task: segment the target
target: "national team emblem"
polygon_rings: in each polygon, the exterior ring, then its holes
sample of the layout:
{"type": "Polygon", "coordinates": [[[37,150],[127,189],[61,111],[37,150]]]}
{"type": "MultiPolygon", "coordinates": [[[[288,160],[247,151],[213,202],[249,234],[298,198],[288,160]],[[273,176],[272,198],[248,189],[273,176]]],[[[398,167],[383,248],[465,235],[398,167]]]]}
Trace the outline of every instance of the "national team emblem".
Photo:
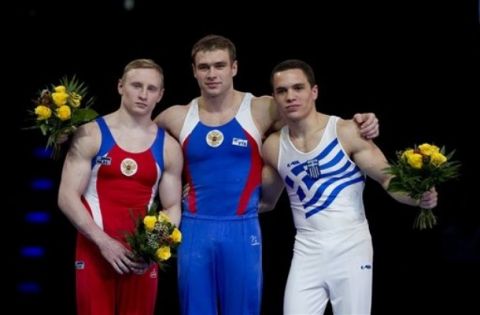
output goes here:
{"type": "Polygon", "coordinates": [[[242,139],[234,137],[232,140],[232,145],[243,147],[247,147],[248,145],[248,140],[246,139],[242,139]]]}
{"type": "Polygon", "coordinates": [[[111,165],[111,159],[112,161],[111,157],[103,156],[97,156],[96,159],[96,163],[99,164],[107,166],[111,165]]]}
{"type": "Polygon", "coordinates": [[[207,133],[206,140],[207,144],[210,146],[215,148],[221,145],[224,139],[223,133],[219,130],[211,130],[211,131],[207,133]]]}
{"type": "Polygon", "coordinates": [[[130,158],[125,158],[121,163],[120,167],[121,169],[122,174],[126,176],[131,176],[135,174],[137,172],[138,168],[136,161],[130,158]]]}
{"type": "Polygon", "coordinates": [[[320,177],[321,173],[319,165],[319,161],[317,159],[307,160],[305,167],[306,165],[306,171],[310,178],[316,179],[320,177]]]}

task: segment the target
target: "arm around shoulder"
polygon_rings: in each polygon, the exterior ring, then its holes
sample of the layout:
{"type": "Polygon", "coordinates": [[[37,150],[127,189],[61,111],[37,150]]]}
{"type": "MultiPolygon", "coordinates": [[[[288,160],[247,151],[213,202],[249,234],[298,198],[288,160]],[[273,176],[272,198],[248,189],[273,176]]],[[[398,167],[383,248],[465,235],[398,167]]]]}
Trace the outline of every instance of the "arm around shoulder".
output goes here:
{"type": "Polygon", "coordinates": [[[358,113],[353,116],[353,119],[357,124],[361,134],[365,139],[373,139],[379,136],[379,121],[375,114],[376,113],[358,113]]]}
{"type": "Polygon", "coordinates": [[[264,163],[262,171],[262,184],[261,199],[259,207],[259,212],[261,213],[273,210],[284,188],[284,184],[277,170],[279,146],[279,131],[269,136],[265,141],[262,148],[264,163]]]}
{"type": "Polygon", "coordinates": [[[346,120],[340,119],[337,126],[337,133],[340,141],[346,152],[354,161],[360,169],[366,173],[370,177],[381,184],[385,189],[390,177],[382,170],[388,166],[387,161],[383,153],[372,140],[368,140],[362,137],[356,123],[352,120],[346,120]]]}
{"type": "Polygon", "coordinates": [[[158,127],[162,128],[168,131],[174,138],[178,139],[184,121],[189,107],[188,105],[175,105],[166,109],[156,116],[154,120],[158,127]]]}
{"type": "Polygon", "coordinates": [[[264,95],[266,96],[255,97],[252,102],[252,113],[256,123],[260,128],[263,135],[268,136],[269,134],[278,130],[285,124],[281,117],[274,99],[270,96],[264,95]]]}
{"type": "Polygon", "coordinates": [[[179,226],[181,217],[181,195],[182,183],[181,178],[183,166],[183,156],[181,148],[178,142],[170,135],[166,132],[165,136],[164,155],[164,170],[159,183],[159,195],[162,206],[172,222],[178,226],[179,226]]]}

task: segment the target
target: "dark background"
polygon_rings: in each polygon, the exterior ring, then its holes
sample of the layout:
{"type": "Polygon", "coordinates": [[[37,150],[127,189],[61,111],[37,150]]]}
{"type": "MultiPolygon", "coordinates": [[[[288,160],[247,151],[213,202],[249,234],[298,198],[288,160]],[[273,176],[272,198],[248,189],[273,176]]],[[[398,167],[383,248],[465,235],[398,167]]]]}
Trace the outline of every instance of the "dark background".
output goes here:
{"type": "MultiPolygon", "coordinates": [[[[4,11],[12,22],[4,26],[4,78],[8,83],[4,95],[5,124],[12,123],[17,127],[4,130],[4,145],[16,148],[16,154],[3,157],[13,161],[18,176],[4,175],[8,208],[4,240],[9,266],[5,276],[9,301],[13,302],[14,314],[45,313],[74,314],[74,229],[55,205],[62,162],[34,156],[35,149],[45,141],[38,132],[20,130],[27,125],[27,110],[33,107],[32,99],[40,88],[56,82],[63,76],[76,74],[89,84],[91,94],[97,97],[95,109],[103,115],[118,108],[116,83],[125,64],[135,58],[153,58],[165,68],[166,93],[156,113],[171,104],[185,104],[199,92],[191,73],[190,50],[195,41],[210,32],[230,37],[238,48],[239,72],[236,78],[236,88],[257,95],[270,94],[269,75],[274,64],[288,58],[302,58],[314,67],[320,87],[319,111],[348,118],[357,112],[375,112],[380,121],[381,135],[376,141],[388,158],[393,158],[396,151],[425,141],[457,150],[455,156],[463,164],[461,179],[438,187],[440,198],[436,212],[441,223],[433,230],[420,232],[410,228],[417,210],[395,203],[375,182],[368,182],[365,194],[365,202],[374,244],[375,262],[372,314],[479,314],[480,248],[480,217],[475,196],[478,171],[475,163],[478,139],[476,108],[479,104],[480,35],[478,1],[359,1],[354,4],[344,1],[313,3],[280,3],[259,9],[254,4],[236,3],[168,4],[149,1],[135,1],[132,10],[125,10],[123,1],[16,1],[13,11],[4,11]],[[24,218],[32,209],[48,212],[50,218],[46,224],[28,224],[24,218]],[[54,182],[51,189],[36,192],[30,188],[34,178],[49,178],[54,182]],[[42,246],[46,254],[36,258],[23,257],[20,250],[25,246],[42,246]],[[36,282],[40,289],[31,293],[19,291],[19,283],[36,282]]],[[[275,211],[261,216],[264,241],[264,283],[263,314],[281,314],[283,292],[290,261],[294,234],[287,198],[282,197],[275,211]]],[[[174,314],[178,312],[176,292],[175,267],[161,274],[157,314],[174,314]]],[[[11,174],[10,163],[5,163],[4,174],[11,174]]]]}

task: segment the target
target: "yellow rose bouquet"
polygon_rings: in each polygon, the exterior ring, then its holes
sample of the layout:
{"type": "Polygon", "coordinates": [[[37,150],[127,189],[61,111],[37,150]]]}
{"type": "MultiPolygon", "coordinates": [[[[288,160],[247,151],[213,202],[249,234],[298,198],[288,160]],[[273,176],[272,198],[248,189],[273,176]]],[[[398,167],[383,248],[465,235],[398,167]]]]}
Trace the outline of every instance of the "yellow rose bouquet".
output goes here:
{"type": "Polygon", "coordinates": [[[180,231],[170,220],[166,213],[162,211],[157,211],[157,207],[154,203],[147,211],[147,215],[136,220],[135,230],[131,233],[127,233],[126,240],[137,258],[142,258],[146,263],[156,262],[162,270],[166,265],[166,261],[176,254],[175,251],[180,244],[182,239],[182,235],[180,231]]]}
{"type": "MultiPolygon", "coordinates": [[[[442,183],[459,176],[459,172],[460,162],[451,160],[455,150],[447,154],[444,147],[440,148],[431,144],[425,143],[413,148],[408,148],[403,151],[397,152],[397,159],[389,164],[392,165],[384,170],[385,172],[394,176],[389,183],[388,191],[395,192],[406,192],[411,197],[415,199],[419,199],[423,193],[442,183]]],[[[437,224],[437,219],[432,210],[433,209],[421,209],[414,222],[414,228],[421,230],[431,228],[437,224]]]]}
{"type": "Polygon", "coordinates": [[[74,132],[77,126],[90,121],[94,119],[98,116],[97,112],[90,108],[93,103],[93,98],[87,98],[87,87],[74,76],[71,78],[65,77],[61,79],[59,85],[52,85],[50,89],[44,89],[40,91],[38,96],[34,101],[35,106],[34,110],[30,112],[34,118],[35,125],[27,129],[39,129],[43,135],[48,137],[46,147],[52,147],[52,156],[57,158],[60,148],[59,137],[65,136],[74,132]]]}

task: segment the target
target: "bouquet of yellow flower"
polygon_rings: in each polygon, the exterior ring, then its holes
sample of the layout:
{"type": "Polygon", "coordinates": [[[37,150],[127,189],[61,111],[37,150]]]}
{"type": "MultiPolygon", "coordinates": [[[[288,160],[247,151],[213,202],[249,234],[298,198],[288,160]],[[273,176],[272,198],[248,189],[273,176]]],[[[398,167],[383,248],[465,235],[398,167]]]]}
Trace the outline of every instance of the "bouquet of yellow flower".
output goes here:
{"type": "Polygon", "coordinates": [[[138,258],[142,258],[146,263],[156,262],[162,270],[165,268],[167,260],[171,258],[175,253],[176,248],[180,245],[182,239],[182,235],[179,229],[172,223],[167,215],[162,211],[157,211],[157,207],[155,203],[148,209],[146,217],[136,219],[135,231],[131,233],[127,233],[126,240],[133,252],[138,258]]]}
{"type": "MultiPolygon", "coordinates": [[[[440,148],[431,144],[425,143],[418,146],[397,152],[397,159],[391,163],[391,166],[385,169],[385,172],[394,176],[389,183],[388,191],[395,192],[406,192],[411,197],[415,199],[420,198],[422,194],[441,183],[459,176],[459,172],[460,162],[451,160],[455,150],[447,154],[444,147],[440,148]]],[[[431,228],[437,224],[437,220],[431,209],[425,209],[421,208],[419,213],[414,222],[414,227],[421,230],[431,228]]]]}
{"type": "Polygon", "coordinates": [[[40,91],[38,97],[34,102],[35,106],[34,110],[30,111],[36,123],[28,129],[39,129],[44,136],[48,136],[46,147],[52,147],[52,156],[57,158],[60,148],[59,137],[73,133],[77,126],[90,121],[94,119],[98,116],[97,112],[90,108],[93,103],[93,98],[86,98],[88,88],[74,76],[71,78],[65,77],[61,79],[59,85],[52,85],[51,89],[44,89],[40,91]]]}

